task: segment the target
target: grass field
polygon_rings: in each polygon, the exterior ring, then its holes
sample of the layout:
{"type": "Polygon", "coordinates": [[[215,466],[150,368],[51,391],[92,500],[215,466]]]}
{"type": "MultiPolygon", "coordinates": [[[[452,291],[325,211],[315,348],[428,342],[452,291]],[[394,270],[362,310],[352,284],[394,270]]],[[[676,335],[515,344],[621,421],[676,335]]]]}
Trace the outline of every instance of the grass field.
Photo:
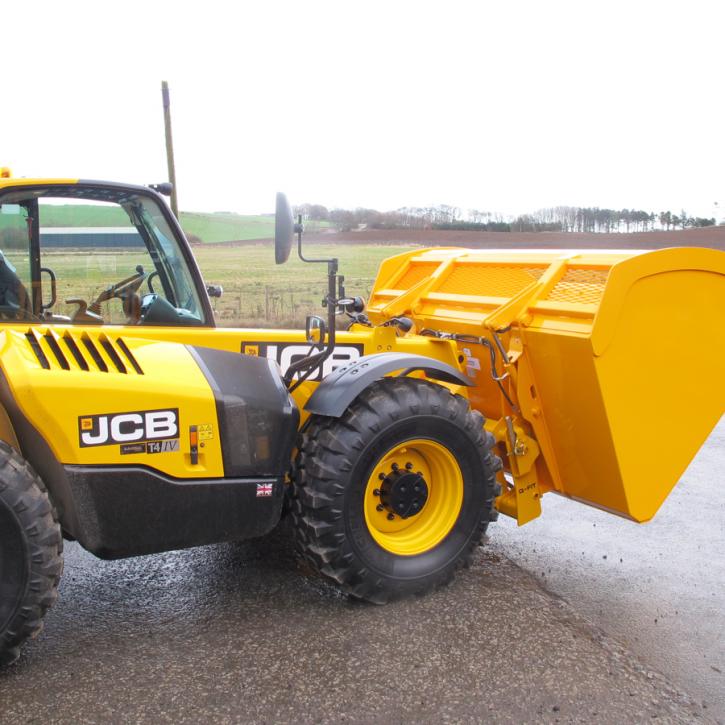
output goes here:
{"type": "MultiPolygon", "coordinates": [[[[274,233],[274,217],[270,215],[242,215],[229,212],[206,213],[188,212],[181,212],[181,226],[187,234],[193,235],[206,243],[272,238],[274,233]]],[[[45,204],[41,210],[41,226],[46,227],[117,227],[130,225],[128,216],[118,205],[100,206],[85,204],[45,204]]],[[[0,229],[16,227],[19,223],[18,217],[0,214],[0,229]]],[[[329,226],[328,222],[310,222],[305,226],[313,231],[329,226]]]]}
{"type": "MultiPolygon", "coordinates": [[[[223,297],[211,299],[219,326],[273,327],[301,327],[307,314],[324,314],[321,301],[326,291],[326,264],[304,264],[293,254],[285,265],[275,265],[273,243],[255,244],[235,246],[196,246],[193,251],[206,283],[221,284],[224,289],[223,297]]],[[[106,286],[132,275],[136,265],[141,264],[148,269],[149,259],[145,251],[134,249],[101,249],[89,254],[87,249],[51,249],[44,250],[43,264],[53,270],[57,278],[58,301],[53,310],[60,314],[70,314],[76,309],[76,305],[65,305],[65,300],[75,296],[92,302],[106,286]]],[[[338,256],[340,262],[340,273],[344,275],[348,294],[368,297],[378,266],[383,259],[411,248],[377,245],[352,245],[339,247],[311,244],[305,247],[310,257],[338,256]]],[[[7,258],[19,270],[28,270],[27,253],[19,250],[7,250],[7,258]]],[[[119,301],[115,300],[104,310],[104,319],[118,324],[124,320],[119,301]]],[[[144,285],[139,293],[149,292],[144,285]]]]}
{"type": "MultiPolygon", "coordinates": [[[[285,327],[302,325],[307,314],[322,314],[321,300],[326,292],[326,264],[304,264],[293,254],[285,265],[275,265],[273,245],[269,244],[258,244],[233,247],[195,247],[194,252],[206,283],[222,284],[225,292],[221,299],[212,300],[218,324],[225,325],[285,327]]],[[[385,258],[409,250],[409,246],[367,245],[332,246],[310,244],[305,247],[306,256],[321,258],[335,255],[340,261],[340,273],[344,275],[347,294],[368,297],[380,262],[385,258]]]]}
{"type": "Polygon", "coordinates": [[[185,232],[200,238],[204,242],[221,242],[233,240],[243,240],[272,238],[274,233],[274,216],[246,216],[230,213],[217,213],[213,214],[203,213],[181,212],[181,225],[185,232]]]}

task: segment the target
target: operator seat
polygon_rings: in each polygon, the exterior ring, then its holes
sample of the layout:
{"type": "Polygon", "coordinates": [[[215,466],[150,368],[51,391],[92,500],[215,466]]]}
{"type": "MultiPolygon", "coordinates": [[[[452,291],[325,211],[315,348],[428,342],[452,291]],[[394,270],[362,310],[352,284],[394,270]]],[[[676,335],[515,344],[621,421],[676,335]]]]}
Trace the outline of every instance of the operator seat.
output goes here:
{"type": "Polygon", "coordinates": [[[32,318],[32,305],[30,297],[25,287],[1,251],[0,252],[0,314],[6,319],[18,319],[23,320],[32,318]]]}

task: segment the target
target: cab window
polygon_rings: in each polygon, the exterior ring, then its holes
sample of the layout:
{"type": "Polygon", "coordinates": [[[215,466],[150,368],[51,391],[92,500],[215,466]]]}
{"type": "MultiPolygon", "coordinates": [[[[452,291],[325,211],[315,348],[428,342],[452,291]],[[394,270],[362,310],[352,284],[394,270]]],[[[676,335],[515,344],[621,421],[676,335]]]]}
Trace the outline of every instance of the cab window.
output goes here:
{"type": "Polygon", "coordinates": [[[70,186],[7,192],[0,200],[0,318],[41,322],[67,322],[79,324],[201,325],[206,323],[198,289],[173,232],[154,198],[126,190],[70,186]]]}

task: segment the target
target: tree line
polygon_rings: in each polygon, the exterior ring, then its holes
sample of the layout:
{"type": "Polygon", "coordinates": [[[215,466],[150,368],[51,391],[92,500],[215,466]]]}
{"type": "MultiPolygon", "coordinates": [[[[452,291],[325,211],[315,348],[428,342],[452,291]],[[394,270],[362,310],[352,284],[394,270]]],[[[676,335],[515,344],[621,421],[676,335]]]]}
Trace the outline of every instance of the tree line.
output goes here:
{"type": "Polygon", "coordinates": [[[538,231],[569,232],[622,232],[681,229],[715,225],[716,219],[688,215],[683,209],[680,213],[664,211],[658,213],[635,209],[613,209],[593,207],[560,206],[544,208],[532,213],[506,218],[501,214],[471,209],[465,211],[458,207],[443,205],[424,207],[405,207],[392,211],[382,212],[369,208],[344,209],[338,208],[330,209],[320,204],[303,204],[296,210],[310,220],[331,222],[339,231],[348,231],[359,228],[384,229],[424,229],[519,232],[538,231]]]}

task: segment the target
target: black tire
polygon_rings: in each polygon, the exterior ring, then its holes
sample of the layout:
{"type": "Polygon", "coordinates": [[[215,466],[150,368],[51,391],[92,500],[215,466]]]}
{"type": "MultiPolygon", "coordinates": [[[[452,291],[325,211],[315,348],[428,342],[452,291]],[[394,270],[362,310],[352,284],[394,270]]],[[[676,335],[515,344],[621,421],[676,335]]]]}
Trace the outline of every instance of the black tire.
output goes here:
{"type": "MultiPolygon", "coordinates": [[[[495,478],[502,462],[490,452],[494,440],[483,428],[483,419],[479,412],[472,411],[464,398],[452,395],[446,388],[419,379],[387,378],[372,385],[357,398],[340,419],[313,416],[305,426],[293,474],[292,511],[293,529],[298,551],[313,568],[355,598],[380,604],[412,594],[420,595],[449,582],[458,568],[467,565],[476,546],[480,543],[490,521],[497,519],[493,501],[500,490],[495,478]],[[443,539],[419,553],[402,554],[394,547],[382,546],[367,521],[370,491],[380,466],[385,466],[390,450],[405,450],[406,442],[423,439],[448,452],[460,470],[457,499],[461,505],[451,513],[453,523],[443,539]]],[[[393,466],[393,476],[406,472],[393,466]]],[[[428,518],[425,527],[437,525],[428,518]]],[[[422,504],[431,505],[432,497],[422,504]]],[[[375,510],[383,511],[380,503],[375,510]]]]}
{"type": "Polygon", "coordinates": [[[63,567],[62,551],[63,545],[61,530],[43,482],[20,455],[10,446],[0,440],[0,666],[8,665],[18,658],[21,644],[41,631],[43,617],[57,599],[57,589],[63,567]]]}

